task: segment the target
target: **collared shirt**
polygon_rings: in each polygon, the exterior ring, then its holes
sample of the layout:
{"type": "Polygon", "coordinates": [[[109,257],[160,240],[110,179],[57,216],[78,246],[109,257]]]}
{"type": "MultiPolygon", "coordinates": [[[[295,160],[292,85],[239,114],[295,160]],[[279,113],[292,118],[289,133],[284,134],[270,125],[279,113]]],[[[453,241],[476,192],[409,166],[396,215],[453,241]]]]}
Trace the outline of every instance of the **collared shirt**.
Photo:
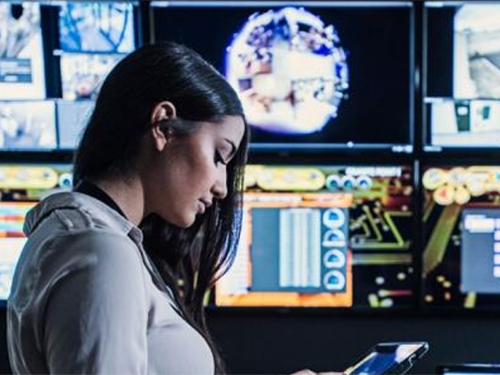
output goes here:
{"type": "Polygon", "coordinates": [[[74,191],[88,195],[94,198],[99,200],[104,203],[117,212],[123,217],[127,220],[127,217],[116,202],[104,191],[96,185],[90,181],[86,180],[82,180],[75,188],[74,191]]]}
{"type": "Polygon", "coordinates": [[[142,232],[117,212],[99,200],[84,194],[75,192],[53,194],[28,213],[24,229],[28,239],[18,262],[8,303],[7,321],[9,356],[14,373],[105,374],[214,374],[214,363],[212,353],[205,340],[181,317],[171,293],[152,264],[142,246],[142,232]]]}

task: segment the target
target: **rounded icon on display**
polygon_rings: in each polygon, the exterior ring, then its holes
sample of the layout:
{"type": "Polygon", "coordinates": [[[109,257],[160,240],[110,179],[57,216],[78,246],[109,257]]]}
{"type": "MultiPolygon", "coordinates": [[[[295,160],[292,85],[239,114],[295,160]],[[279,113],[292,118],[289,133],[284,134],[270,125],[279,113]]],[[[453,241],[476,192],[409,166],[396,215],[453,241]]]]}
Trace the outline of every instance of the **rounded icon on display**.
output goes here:
{"type": "Polygon", "coordinates": [[[466,184],[467,188],[471,195],[477,197],[482,195],[486,193],[486,183],[482,181],[472,180],[471,178],[466,184]]]}
{"type": "Polygon", "coordinates": [[[323,237],[322,246],[326,247],[341,246],[346,246],[346,240],[344,232],[338,229],[333,229],[326,231],[323,237]]]}
{"type": "Polygon", "coordinates": [[[25,181],[29,180],[30,176],[30,173],[28,169],[26,168],[19,168],[17,172],[17,176],[16,176],[19,181],[25,181]]]}
{"type": "Polygon", "coordinates": [[[53,178],[53,174],[52,171],[50,171],[46,170],[48,171],[43,171],[42,174],[42,179],[45,180],[51,179],[53,178]]]}
{"type": "Polygon", "coordinates": [[[345,213],[340,209],[338,208],[333,208],[326,210],[323,214],[323,223],[326,227],[331,228],[338,228],[344,225],[346,221],[345,213]]]}
{"type": "Polygon", "coordinates": [[[341,178],[337,175],[329,175],[326,179],[325,185],[328,190],[340,190],[342,186],[341,183],[341,178]]]}
{"type": "Polygon", "coordinates": [[[435,168],[431,168],[424,173],[422,181],[425,189],[430,190],[434,190],[440,186],[448,182],[449,176],[447,172],[441,169],[435,168]]]}
{"type": "Polygon", "coordinates": [[[331,270],[326,273],[323,278],[323,284],[325,288],[329,291],[339,291],[344,289],[346,285],[346,279],[343,273],[337,270],[331,270]]]}
{"type": "Polygon", "coordinates": [[[340,268],[345,266],[346,262],[346,258],[344,253],[338,249],[331,249],[324,253],[323,260],[324,266],[327,268],[340,268]]]}
{"type": "Polygon", "coordinates": [[[364,190],[368,190],[372,187],[373,183],[372,179],[370,177],[366,176],[359,176],[357,179],[357,185],[359,189],[364,190]]]}
{"type": "Polygon", "coordinates": [[[355,178],[351,176],[344,176],[341,181],[341,186],[346,190],[352,190],[356,188],[357,186],[357,182],[355,178]]]}
{"type": "Polygon", "coordinates": [[[458,186],[455,191],[454,196],[454,200],[457,204],[462,205],[463,205],[469,202],[471,198],[471,195],[468,189],[463,186],[458,186]]]}
{"type": "Polygon", "coordinates": [[[454,199],[455,192],[454,188],[448,185],[445,185],[440,187],[434,191],[433,196],[434,201],[440,205],[446,206],[451,205],[454,201],[455,197],[454,199]]]}
{"type": "Polygon", "coordinates": [[[467,171],[462,167],[458,167],[451,169],[448,173],[448,180],[450,184],[454,184],[457,185],[465,183],[467,178],[467,171]]]}
{"type": "Polygon", "coordinates": [[[69,189],[73,186],[73,178],[71,174],[69,173],[64,173],[60,175],[59,180],[59,186],[60,188],[69,189]]]}

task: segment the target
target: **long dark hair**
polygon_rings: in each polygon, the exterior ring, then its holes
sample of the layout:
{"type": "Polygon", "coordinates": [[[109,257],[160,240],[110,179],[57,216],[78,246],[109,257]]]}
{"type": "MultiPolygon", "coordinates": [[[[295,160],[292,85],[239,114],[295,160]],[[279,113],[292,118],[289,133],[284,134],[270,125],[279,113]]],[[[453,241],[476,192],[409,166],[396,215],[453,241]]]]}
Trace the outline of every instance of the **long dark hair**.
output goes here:
{"type": "MultiPolygon", "coordinates": [[[[75,156],[74,175],[75,186],[81,180],[97,180],[104,177],[125,177],[134,172],[142,138],[151,127],[150,117],[155,105],[166,100],[172,102],[176,108],[178,117],[187,121],[173,122],[172,129],[179,136],[188,136],[198,128],[200,122],[220,122],[226,116],[240,116],[244,119],[242,106],[235,92],[220,74],[198,54],[185,46],[170,42],[165,42],[142,47],[121,60],[106,78],[100,90],[95,107],[81,140],[75,156]]],[[[140,226],[144,235],[144,247],[160,271],[166,283],[172,290],[186,320],[204,336],[213,351],[217,373],[225,372],[223,362],[207,329],[204,310],[204,299],[208,291],[230,266],[234,257],[241,226],[241,198],[243,187],[243,170],[246,159],[248,139],[248,130],[245,124],[245,134],[236,155],[227,166],[227,195],[223,200],[217,201],[187,229],[181,229],[167,223],[157,215],[153,214],[144,219],[140,226]]]]}

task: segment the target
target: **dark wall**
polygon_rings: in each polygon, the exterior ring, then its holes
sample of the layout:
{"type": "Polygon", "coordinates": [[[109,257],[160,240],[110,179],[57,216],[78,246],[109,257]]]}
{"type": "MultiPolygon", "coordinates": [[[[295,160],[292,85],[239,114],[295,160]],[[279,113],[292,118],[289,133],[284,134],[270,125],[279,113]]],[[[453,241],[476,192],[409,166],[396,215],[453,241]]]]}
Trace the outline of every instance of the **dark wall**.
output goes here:
{"type": "MultiPolygon", "coordinates": [[[[500,362],[500,316],[473,316],[433,315],[396,313],[371,315],[365,314],[346,315],[342,314],[294,314],[261,312],[252,314],[239,312],[235,313],[212,311],[209,315],[209,323],[232,373],[245,374],[285,374],[308,368],[318,371],[336,370],[341,372],[374,344],[381,341],[408,340],[427,340],[430,345],[430,351],[414,368],[410,373],[417,374],[433,374],[437,364],[463,362],[500,362]]],[[[5,307],[0,312],[0,373],[10,373],[6,343],[6,320],[5,307]]]]}

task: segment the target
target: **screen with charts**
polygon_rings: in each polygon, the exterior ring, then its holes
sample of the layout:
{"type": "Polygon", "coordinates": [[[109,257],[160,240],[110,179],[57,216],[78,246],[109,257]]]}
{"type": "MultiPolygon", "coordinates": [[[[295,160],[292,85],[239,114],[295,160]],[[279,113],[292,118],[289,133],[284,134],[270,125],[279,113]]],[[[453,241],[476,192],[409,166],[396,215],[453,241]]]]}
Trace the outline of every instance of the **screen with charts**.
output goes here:
{"type": "Polygon", "coordinates": [[[234,265],[216,286],[215,302],[217,306],[341,307],[346,308],[404,308],[412,305],[415,280],[412,252],[412,207],[413,187],[411,170],[407,167],[362,166],[358,167],[322,166],[278,166],[248,165],[245,174],[244,221],[241,239],[234,265]]]}
{"type": "Polygon", "coordinates": [[[167,2],[153,2],[155,33],[156,40],[173,40],[187,45],[197,51],[227,77],[239,95],[244,107],[247,120],[251,126],[253,147],[258,148],[364,148],[388,148],[398,152],[411,152],[411,108],[412,86],[410,78],[412,70],[411,53],[411,16],[413,11],[411,2],[292,2],[256,2],[244,1],[232,2],[208,1],[204,2],[171,1],[167,2]]]}
{"type": "Polygon", "coordinates": [[[103,2],[93,1],[61,2],[59,14],[60,56],[61,75],[63,98],[68,100],[83,99],[95,99],[101,83],[110,70],[128,53],[134,50],[136,46],[135,39],[134,6],[133,2],[103,2]]]}
{"type": "Polygon", "coordinates": [[[483,2],[469,1],[460,2],[426,2],[426,8],[428,29],[427,34],[427,92],[425,101],[427,117],[425,141],[428,151],[451,147],[470,148],[500,148],[500,26],[498,22],[500,15],[500,1],[483,2]]]}
{"type": "Polygon", "coordinates": [[[42,99],[46,98],[45,85],[45,80],[40,4],[36,2],[4,2],[0,2],[0,100],[11,99],[42,99]]]}
{"type": "Polygon", "coordinates": [[[1,195],[0,202],[0,300],[6,300],[9,296],[14,270],[21,251],[26,241],[22,230],[26,213],[42,198],[52,193],[70,189],[72,185],[72,178],[70,165],[34,165],[20,164],[14,165],[0,164],[0,191],[1,195]]]}
{"type": "Polygon", "coordinates": [[[424,286],[424,303],[427,307],[474,309],[500,309],[500,166],[453,166],[451,167],[427,167],[423,175],[423,185],[425,189],[424,217],[425,241],[423,264],[424,286]]]}

